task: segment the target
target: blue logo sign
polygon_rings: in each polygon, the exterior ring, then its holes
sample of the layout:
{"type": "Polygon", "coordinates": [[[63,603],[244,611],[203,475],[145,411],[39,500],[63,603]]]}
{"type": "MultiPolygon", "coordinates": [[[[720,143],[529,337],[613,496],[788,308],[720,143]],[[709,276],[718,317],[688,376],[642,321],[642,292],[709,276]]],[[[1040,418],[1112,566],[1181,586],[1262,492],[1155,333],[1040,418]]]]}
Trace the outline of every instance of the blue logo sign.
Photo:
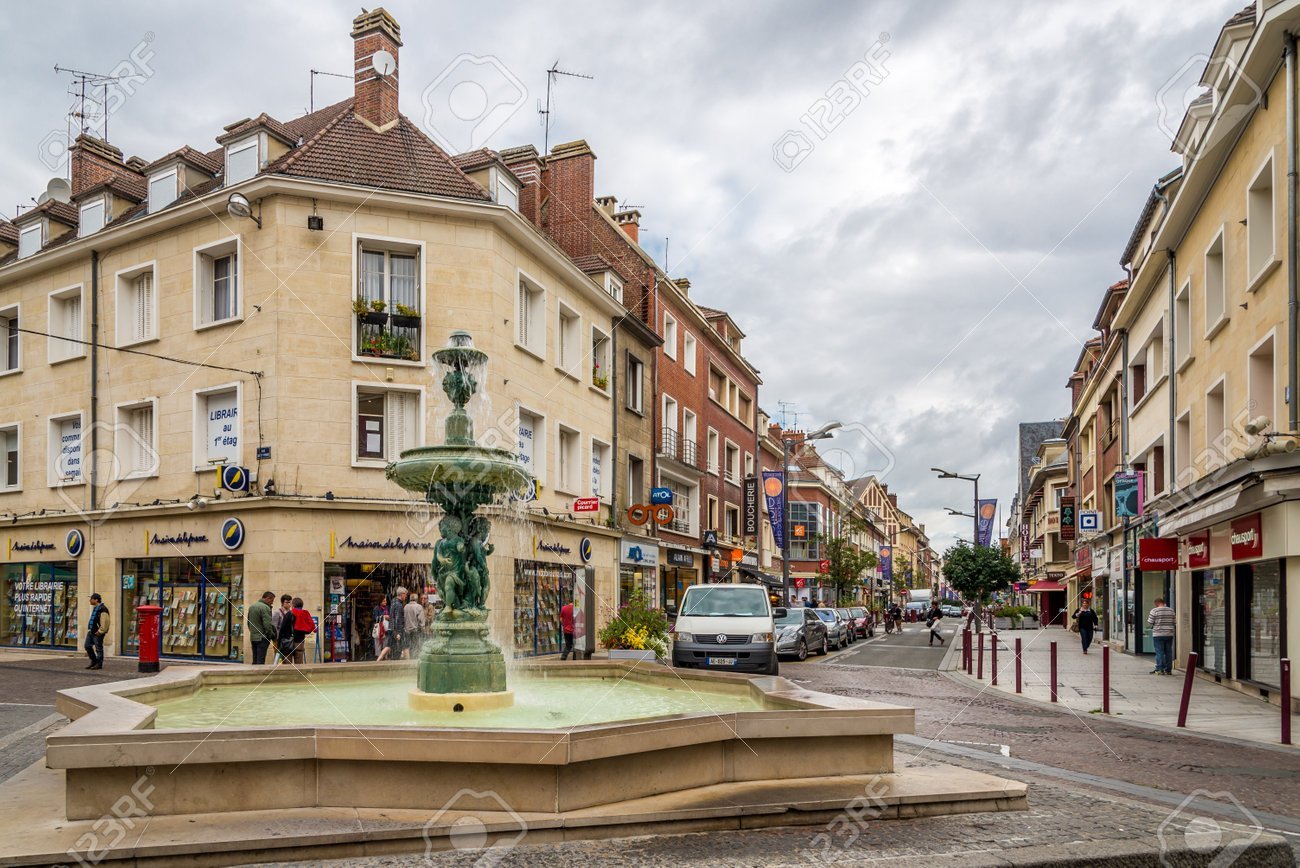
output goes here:
{"type": "Polygon", "coordinates": [[[664,504],[671,505],[673,502],[673,493],[671,488],[665,487],[656,487],[651,489],[650,496],[650,502],[654,505],[660,505],[664,504]]]}
{"type": "Polygon", "coordinates": [[[234,491],[247,491],[249,487],[249,475],[246,469],[235,465],[226,465],[221,467],[221,485],[225,490],[234,491]]]}
{"type": "Polygon", "coordinates": [[[580,542],[579,553],[582,560],[585,563],[590,561],[592,556],[592,544],[589,538],[584,537],[580,542]]]}
{"type": "Polygon", "coordinates": [[[225,520],[221,530],[221,543],[227,549],[233,551],[239,548],[244,540],[245,532],[242,521],[237,518],[232,517],[225,520]]]}
{"type": "Polygon", "coordinates": [[[84,549],[84,535],[79,529],[72,529],[66,536],[65,543],[68,554],[73,557],[79,557],[84,549]]]}

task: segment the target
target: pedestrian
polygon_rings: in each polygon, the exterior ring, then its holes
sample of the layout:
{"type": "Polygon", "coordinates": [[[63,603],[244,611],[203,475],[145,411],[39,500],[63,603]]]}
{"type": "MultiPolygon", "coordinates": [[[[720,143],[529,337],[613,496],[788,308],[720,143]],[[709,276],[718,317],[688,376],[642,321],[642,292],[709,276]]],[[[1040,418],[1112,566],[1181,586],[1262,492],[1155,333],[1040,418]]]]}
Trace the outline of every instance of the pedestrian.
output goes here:
{"type": "Polygon", "coordinates": [[[929,629],[929,644],[932,646],[935,640],[938,640],[939,644],[943,646],[944,642],[939,627],[940,622],[943,616],[941,611],[937,603],[933,603],[927,615],[927,626],[929,629]]]}
{"type": "Polygon", "coordinates": [[[403,620],[406,627],[406,635],[405,648],[411,658],[418,656],[422,642],[422,634],[426,623],[425,610],[418,597],[414,594],[410,594],[404,608],[404,616],[403,620]]]}
{"type": "Polygon", "coordinates": [[[108,632],[111,618],[107,607],[103,604],[101,594],[93,593],[89,598],[93,606],[88,622],[84,648],[89,658],[90,662],[86,669],[93,670],[103,669],[104,655],[104,637],[108,632]]]}
{"type": "Polygon", "coordinates": [[[293,611],[293,597],[286,594],[281,597],[281,608],[276,611],[273,616],[273,623],[276,627],[276,646],[281,662],[287,662],[292,660],[294,653],[294,627],[295,619],[293,611]],[[274,619],[274,615],[279,615],[278,622],[274,619]]]}
{"type": "Polygon", "coordinates": [[[275,594],[268,590],[260,598],[249,607],[247,619],[252,647],[252,665],[265,665],[269,646],[274,642],[277,636],[272,608],[275,601],[275,594]]]}
{"type": "Polygon", "coordinates": [[[427,635],[431,632],[433,623],[436,617],[437,611],[433,595],[425,593],[420,595],[420,600],[424,612],[424,616],[422,622],[422,631],[427,635]]]}
{"type": "Polygon", "coordinates": [[[305,663],[305,638],[316,631],[316,625],[310,613],[305,609],[303,600],[298,597],[292,598],[293,646],[292,655],[293,663],[297,665],[305,663]]]}
{"type": "Polygon", "coordinates": [[[893,632],[902,634],[903,612],[902,607],[897,603],[893,603],[889,612],[893,625],[893,632]]]}
{"type": "Polygon", "coordinates": [[[403,656],[405,636],[407,626],[405,622],[405,606],[409,593],[405,587],[399,587],[389,603],[389,624],[386,647],[379,659],[387,659],[400,660],[403,656]]]}
{"type": "Polygon", "coordinates": [[[386,601],[382,601],[374,607],[372,614],[372,621],[371,635],[374,645],[374,656],[376,661],[384,659],[387,653],[386,643],[390,625],[389,614],[386,601]]]}
{"type": "Polygon", "coordinates": [[[572,602],[568,602],[560,609],[560,619],[563,636],[563,649],[561,660],[566,660],[572,652],[575,662],[577,658],[574,649],[574,607],[572,602]]]}
{"type": "Polygon", "coordinates": [[[1164,599],[1159,597],[1154,600],[1154,606],[1147,617],[1155,649],[1156,663],[1151,674],[1172,675],[1173,649],[1176,619],[1174,610],[1166,606],[1164,599]]]}
{"type": "Polygon", "coordinates": [[[1095,611],[1091,610],[1091,603],[1090,599],[1084,599],[1079,610],[1073,614],[1074,624],[1080,637],[1083,654],[1087,654],[1094,637],[1095,632],[1099,625],[1099,619],[1095,611]]]}

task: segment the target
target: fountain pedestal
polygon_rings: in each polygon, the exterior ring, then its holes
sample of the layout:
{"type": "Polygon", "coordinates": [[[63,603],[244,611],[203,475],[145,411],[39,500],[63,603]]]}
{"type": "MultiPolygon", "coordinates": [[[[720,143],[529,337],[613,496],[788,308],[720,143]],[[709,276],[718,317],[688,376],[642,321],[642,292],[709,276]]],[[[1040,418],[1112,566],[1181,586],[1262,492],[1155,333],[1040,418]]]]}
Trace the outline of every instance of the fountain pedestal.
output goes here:
{"type": "Polygon", "coordinates": [[[409,692],[409,704],[414,710],[475,711],[513,706],[513,691],[507,689],[505,663],[502,651],[489,638],[485,612],[445,612],[433,622],[431,637],[424,647],[418,667],[417,687],[409,692]]]}

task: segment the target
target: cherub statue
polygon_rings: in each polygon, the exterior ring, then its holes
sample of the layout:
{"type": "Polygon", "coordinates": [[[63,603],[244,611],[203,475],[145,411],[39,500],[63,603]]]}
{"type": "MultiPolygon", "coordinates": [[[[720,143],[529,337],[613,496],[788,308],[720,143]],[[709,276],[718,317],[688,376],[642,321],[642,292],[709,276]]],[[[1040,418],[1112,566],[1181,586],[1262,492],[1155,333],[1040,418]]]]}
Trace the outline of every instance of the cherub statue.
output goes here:
{"type": "Polygon", "coordinates": [[[471,584],[474,601],[472,607],[481,609],[485,607],[489,590],[489,578],[488,557],[494,552],[494,545],[486,540],[491,530],[490,519],[476,515],[470,519],[468,531],[467,574],[472,576],[471,584]]]}
{"type": "Polygon", "coordinates": [[[441,538],[434,548],[433,572],[435,584],[448,612],[474,605],[471,599],[467,599],[467,592],[465,572],[465,542],[461,535],[461,521],[453,516],[445,516],[439,523],[441,538]]]}

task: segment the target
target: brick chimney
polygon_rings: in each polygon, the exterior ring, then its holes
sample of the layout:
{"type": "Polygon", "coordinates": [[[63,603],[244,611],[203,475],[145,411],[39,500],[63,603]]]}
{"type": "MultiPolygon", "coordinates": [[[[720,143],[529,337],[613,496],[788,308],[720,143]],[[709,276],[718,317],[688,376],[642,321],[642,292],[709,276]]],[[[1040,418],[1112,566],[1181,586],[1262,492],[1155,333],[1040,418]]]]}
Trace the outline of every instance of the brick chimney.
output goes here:
{"type": "Polygon", "coordinates": [[[552,199],[545,207],[542,228],[572,257],[594,253],[593,236],[589,226],[593,218],[594,196],[594,164],[597,157],[584,140],[556,145],[546,159],[545,197],[552,199]]]}
{"type": "Polygon", "coordinates": [[[125,178],[138,182],[142,180],[142,175],[124,163],[122,151],[102,140],[83,133],[76,138],[70,150],[71,188],[73,198],[93,186],[118,177],[125,178]]]}
{"type": "Polygon", "coordinates": [[[634,243],[639,243],[639,222],[641,215],[638,210],[629,210],[613,214],[613,218],[634,243]]]}
{"type": "Polygon", "coordinates": [[[354,113],[361,120],[379,132],[386,131],[398,122],[398,79],[399,71],[395,68],[386,75],[380,75],[374,68],[374,55],[381,51],[388,52],[396,63],[401,44],[400,27],[392,16],[382,7],[360,14],[354,21],[351,35],[354,40],[354,80],[355,94],[354,113]]]}

